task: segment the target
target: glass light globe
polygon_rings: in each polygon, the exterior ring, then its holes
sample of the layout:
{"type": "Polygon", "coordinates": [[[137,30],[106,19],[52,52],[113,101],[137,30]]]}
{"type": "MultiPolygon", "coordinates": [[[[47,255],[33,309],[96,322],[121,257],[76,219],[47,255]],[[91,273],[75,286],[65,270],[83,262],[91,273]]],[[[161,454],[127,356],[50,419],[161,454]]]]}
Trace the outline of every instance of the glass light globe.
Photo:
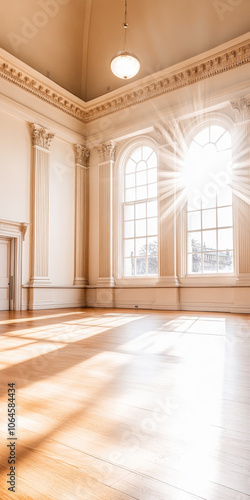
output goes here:
{"type": "Polygon", "coordinates": [[[140,63],[137,57],[133,53],[126,51],[119,51],[113,58],[110,63],[113,74],[119,78],[124,79],[129,79],[135,76],[138,72],[140,68],[140,63]]]}

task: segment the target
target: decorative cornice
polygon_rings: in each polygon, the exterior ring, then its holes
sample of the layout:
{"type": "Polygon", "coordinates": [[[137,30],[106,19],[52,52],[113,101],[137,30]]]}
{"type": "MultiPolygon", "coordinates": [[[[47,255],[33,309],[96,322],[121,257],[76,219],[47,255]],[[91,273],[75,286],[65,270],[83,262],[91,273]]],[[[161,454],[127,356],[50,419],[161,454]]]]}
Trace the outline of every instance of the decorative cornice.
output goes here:
{"type": "Polygon", "coordinates": [[[81,106],[75,103],[73,99],[65,98],[62,88],[62,93],[57,92],[41,81],[32,77],[12,64],[9,64],[0,59],[0,77],[8,81],[13,83],[19,87],[61,110],[66,113],[83,122],[85,121],[84,101],[81,106]]]}
{"type": "Polygon", "coordinates": [[[242,98],[241,99],[232,101],[230,103],[232,108],[235,112],[235,117],[237,122],[245,121],[250,119],[250,99],[242,98]]]}
{"type": "Polygon", "coordinates": [[[102,163],[110,161],[115,161],[115,157],[116,145],[115,145],[112,140],[111,142],[104,143],[96,147],[99,157],[100,163],[102,163]]]}
{"type": "Polygon", "coordinates": [[[90,122],[101,117],[146,101],[153,98],[172,92],[176,90],[227,71],[238,67],[250,62],[250,44],[249,41],[242,44],[231,47],[229,50],[220,52],[209,58],[201,60],[195,65],[183,65],[182,70],[175,72],[170,68],[160,73],[160,76],[143,86],[138,81],[138,88],[135,87],[133,91],[112,99],[104,101],[103,104],[90,108],[85,115],[85,123],[90,122]]]}
{"type": "Polygon", "coordinates": [[[121,110],[163,95],[184,87],[246,64],[250,62],[250,44],[249,39],[246,34],[244,39],[240,42],[236,39],[229,48],[218,47],[214,52],[210,51],[208,56],[205,54],[164,70],[156,74],[138,81],[128,87],[131,89],[126,93],[126,87],[121,91],[120,89],[112,93],[113,97],[105,96],[99,100],[99,104],[95,104],[93,100],[86,104],[83,100],[77,103],[74,96],[70,97],[68,93],[58,91],[58,86],[53,87],[53,81],[51,86],[44,82],[41,75],[40,80],[32,75],[32,70],[24,70],[22,66],[18,67],[18,60],[14,63],[9,61],[9,59],[0,55],[0,77],[14,84],[84,123],[88,123],[121,110]]]}
{"type": "Polygon", "coordinates": [[[54,137],[54,133],[49,133],[46,129],[36,124],[31,124],[32,132],[32,145],[34,146],[38,146],[44,149],[49,150],[50,150],[51,143],[54,137]]]}
{"type": "Polygon", "coordinates": [[[76,165],[79,165],[83,167],[88,168],[90,152],[90,150],[84,146],[79,144],[75,144],[74,147],[75,157],[75,161],[76,165]]]}

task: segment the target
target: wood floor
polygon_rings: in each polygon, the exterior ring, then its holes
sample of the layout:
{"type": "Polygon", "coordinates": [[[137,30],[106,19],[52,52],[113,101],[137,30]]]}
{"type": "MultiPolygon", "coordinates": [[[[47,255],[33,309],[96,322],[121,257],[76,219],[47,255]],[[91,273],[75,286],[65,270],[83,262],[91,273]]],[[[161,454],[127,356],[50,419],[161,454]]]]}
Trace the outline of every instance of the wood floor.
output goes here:
{"type": "Polygon", "coordinates": [[[69,309],[65,310],[14,313],[0,312],[1,408],[0,444],[1,448],[1,499],[64,500],[82,499],[87,500],[245,500],[250,499],[250,315],[197,313],[157,312],[140,310],[69,309]],[[9,492],[7,488],[8,459],[9,453],[7,427],[7,396],[9,383],[16,383],[17,422],[16,493],[9,492]]]}

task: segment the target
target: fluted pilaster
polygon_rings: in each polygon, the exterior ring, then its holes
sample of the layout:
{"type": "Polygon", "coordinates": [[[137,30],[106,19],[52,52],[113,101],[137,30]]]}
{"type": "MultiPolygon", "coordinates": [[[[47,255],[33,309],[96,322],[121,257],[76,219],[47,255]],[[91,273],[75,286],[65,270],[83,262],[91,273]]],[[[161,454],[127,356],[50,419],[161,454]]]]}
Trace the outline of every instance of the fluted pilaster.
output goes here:
{"type": "Polygon", "coordinates": [[[36,285],[45,285],[50,283],[49,274],[49,178],[50,156],[50,147],[54,135],[42,127],[36,124],[32,124],[33,167],[32,177],[33,183],[33,187],[32,236],[32,271],[31,284],[36,285]]]}
{"type": "Polygon", "coordinates": [[[85,147],[79,144],[74,145],[75,157],[75,268],[74,285],[84,285],[87,283],[88,261],[88,170],[90,151],[85,147]]]}
{"type": "Polygon", "coordinates": [[[237,267],[239,282],[250,284],[250,228],[249,224],[250,216],[250,145],[249,141],[250,135],[250,99],[242,98],[230,103],[234,111],[236,124],[235,125],[235,133],[233,139],[234,143],[233,152],[234,150],[233,165],[233,187],[235,210],[234,231],[236,236],[235,241],[236,245],[237,267]]]}
{"type": "Polygon", "coordinates": [[[99,277],[98,284],[101,286],[111,286],[114,284],[113,269],[113,170],[115,158],[115,152],[116,148],[113,142],[105,143],[97,147],[99,158],[99,277]]]}
{"type": "Polygon", "coordinates": [[[158,177],[159,181],[158,185],[159,207],[159,277],[158,284],[164,286],[174,286],[178,285],[178,280],[176,274],[176,226],[175,199],[176,195],[175,188],[175,153],[176,144],[175,135],[177,124],[155,127],[155,135],[158,146],[158,177]]]}

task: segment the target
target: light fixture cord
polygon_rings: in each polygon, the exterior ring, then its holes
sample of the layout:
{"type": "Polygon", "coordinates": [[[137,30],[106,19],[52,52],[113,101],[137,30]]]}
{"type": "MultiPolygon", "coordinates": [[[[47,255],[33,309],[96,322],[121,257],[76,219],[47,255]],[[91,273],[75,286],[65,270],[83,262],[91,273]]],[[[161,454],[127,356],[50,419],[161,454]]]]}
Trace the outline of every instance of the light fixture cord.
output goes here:
{"type": "Polygon", "coordinates": [[[126,49],[127,33],[128,24],[127,21],[127,0],[125,0],[125,11],[124,22],[123,26],[125,31],[124,36],[124,52],[126,49]]]}

